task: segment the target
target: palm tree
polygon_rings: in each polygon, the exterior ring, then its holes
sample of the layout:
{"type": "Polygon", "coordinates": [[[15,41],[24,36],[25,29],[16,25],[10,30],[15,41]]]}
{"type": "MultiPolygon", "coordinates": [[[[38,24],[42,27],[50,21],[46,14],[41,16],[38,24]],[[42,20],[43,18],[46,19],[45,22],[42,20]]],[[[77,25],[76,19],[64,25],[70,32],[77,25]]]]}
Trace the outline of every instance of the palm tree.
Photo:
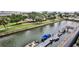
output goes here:
{"type": "Polygon", "coordinates": [[[0,17],[0,25],[3,25],[5,29],[7,29],[6,26],[7,23],[8,25],[8,20],[10,20],[6,17],[0,17]]]}

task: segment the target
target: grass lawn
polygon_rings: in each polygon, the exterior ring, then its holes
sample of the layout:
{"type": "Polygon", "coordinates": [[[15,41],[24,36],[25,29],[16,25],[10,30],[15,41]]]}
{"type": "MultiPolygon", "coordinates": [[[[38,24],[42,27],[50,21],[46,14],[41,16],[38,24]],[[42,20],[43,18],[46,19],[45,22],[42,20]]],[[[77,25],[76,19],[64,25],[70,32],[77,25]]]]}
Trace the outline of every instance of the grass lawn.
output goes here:
{"type": "Polygon", "coordinates": [[[5,30],[5,29],[1,24],[0,29],[0,35],[4,35],[15,32],[20,31],[21,31],[33,28],[41,26],[52,23],[59,21],[57,20],[55,21],[49,20],[45,21],[41,22],[43,23],[25,23],[17,25],[11,26],[16,23],[10,23],[6,26],[7,28],[7,30],[5,30]]]}

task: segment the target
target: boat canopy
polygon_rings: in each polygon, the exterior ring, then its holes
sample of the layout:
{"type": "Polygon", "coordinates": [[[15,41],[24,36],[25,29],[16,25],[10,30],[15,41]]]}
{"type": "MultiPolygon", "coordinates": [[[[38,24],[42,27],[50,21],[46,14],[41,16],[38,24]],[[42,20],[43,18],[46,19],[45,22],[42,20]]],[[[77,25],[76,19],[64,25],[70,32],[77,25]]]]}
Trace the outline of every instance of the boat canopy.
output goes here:
{"type": "Polygon", "coordinates": [[[41,38],[42,39],[46,39],[44,40],[48,39],[51,35],[52,34],[44,34],[41,38]]]}

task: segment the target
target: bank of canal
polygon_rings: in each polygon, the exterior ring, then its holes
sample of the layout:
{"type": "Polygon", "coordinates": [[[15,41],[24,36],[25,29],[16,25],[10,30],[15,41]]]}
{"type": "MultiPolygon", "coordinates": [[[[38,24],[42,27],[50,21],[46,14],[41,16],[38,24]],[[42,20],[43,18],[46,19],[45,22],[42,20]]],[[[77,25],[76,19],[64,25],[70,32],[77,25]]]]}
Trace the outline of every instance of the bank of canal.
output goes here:
{"type": "Polygon", "coordinates": [[[35,24],[37,23],[26,23],[18,25],[12,26],[8,26],[10,27],[6,30],[2,30],[2,32],[0,29],[1,33],[0,31],[0,37],[2,37],[15,33],[28,30],[33,29],[35,28],[44,26],[50,24],[55,23],[63,20],[56,20],[54,21],[50,20],[46,20],[48,21],[44,21],[41,23],[35,24]]]}
{"type": "Polygon", "coordinates": [[[55,32],[56,32],[57,29],[61,28],[67,24],[67,23],[71,23],[71,21],[62,21],[60,22],[59,22],[52,24],[40,27],[29,30],[21,32],[16,33],[8,36],[2,37],[0,39],[0,46],[4,46],[7,47],[5,46],[11,47],[9,46],[14,47],[18,47],[26,45],[28,43],[33,41],[34,40],[41,41],[40,37],[42,37],[40,36],[47,33],[51,33],[51,34],[55,32]]]}

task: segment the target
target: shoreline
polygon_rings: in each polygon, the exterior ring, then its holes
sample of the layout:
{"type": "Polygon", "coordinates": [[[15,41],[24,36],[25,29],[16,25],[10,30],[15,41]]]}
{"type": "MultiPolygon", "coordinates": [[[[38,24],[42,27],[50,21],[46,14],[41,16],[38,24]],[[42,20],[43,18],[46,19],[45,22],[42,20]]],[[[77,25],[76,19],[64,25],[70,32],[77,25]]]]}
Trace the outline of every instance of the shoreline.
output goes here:
{"type": "Polygon", "coordinates": [[[63,20],[56,20],[58,21],[50,22],[45,24],[37,25],[33,27],[23,29],[23,28],[19,30],[18,29],[15,31],[5,32],[1,34],[0,33],[0,37],[9,36],[7,35],[15,34],[16,33],[25,31],[33,29],[40,27],[42,27],[46,25],[52,24],[63,20]]]}

